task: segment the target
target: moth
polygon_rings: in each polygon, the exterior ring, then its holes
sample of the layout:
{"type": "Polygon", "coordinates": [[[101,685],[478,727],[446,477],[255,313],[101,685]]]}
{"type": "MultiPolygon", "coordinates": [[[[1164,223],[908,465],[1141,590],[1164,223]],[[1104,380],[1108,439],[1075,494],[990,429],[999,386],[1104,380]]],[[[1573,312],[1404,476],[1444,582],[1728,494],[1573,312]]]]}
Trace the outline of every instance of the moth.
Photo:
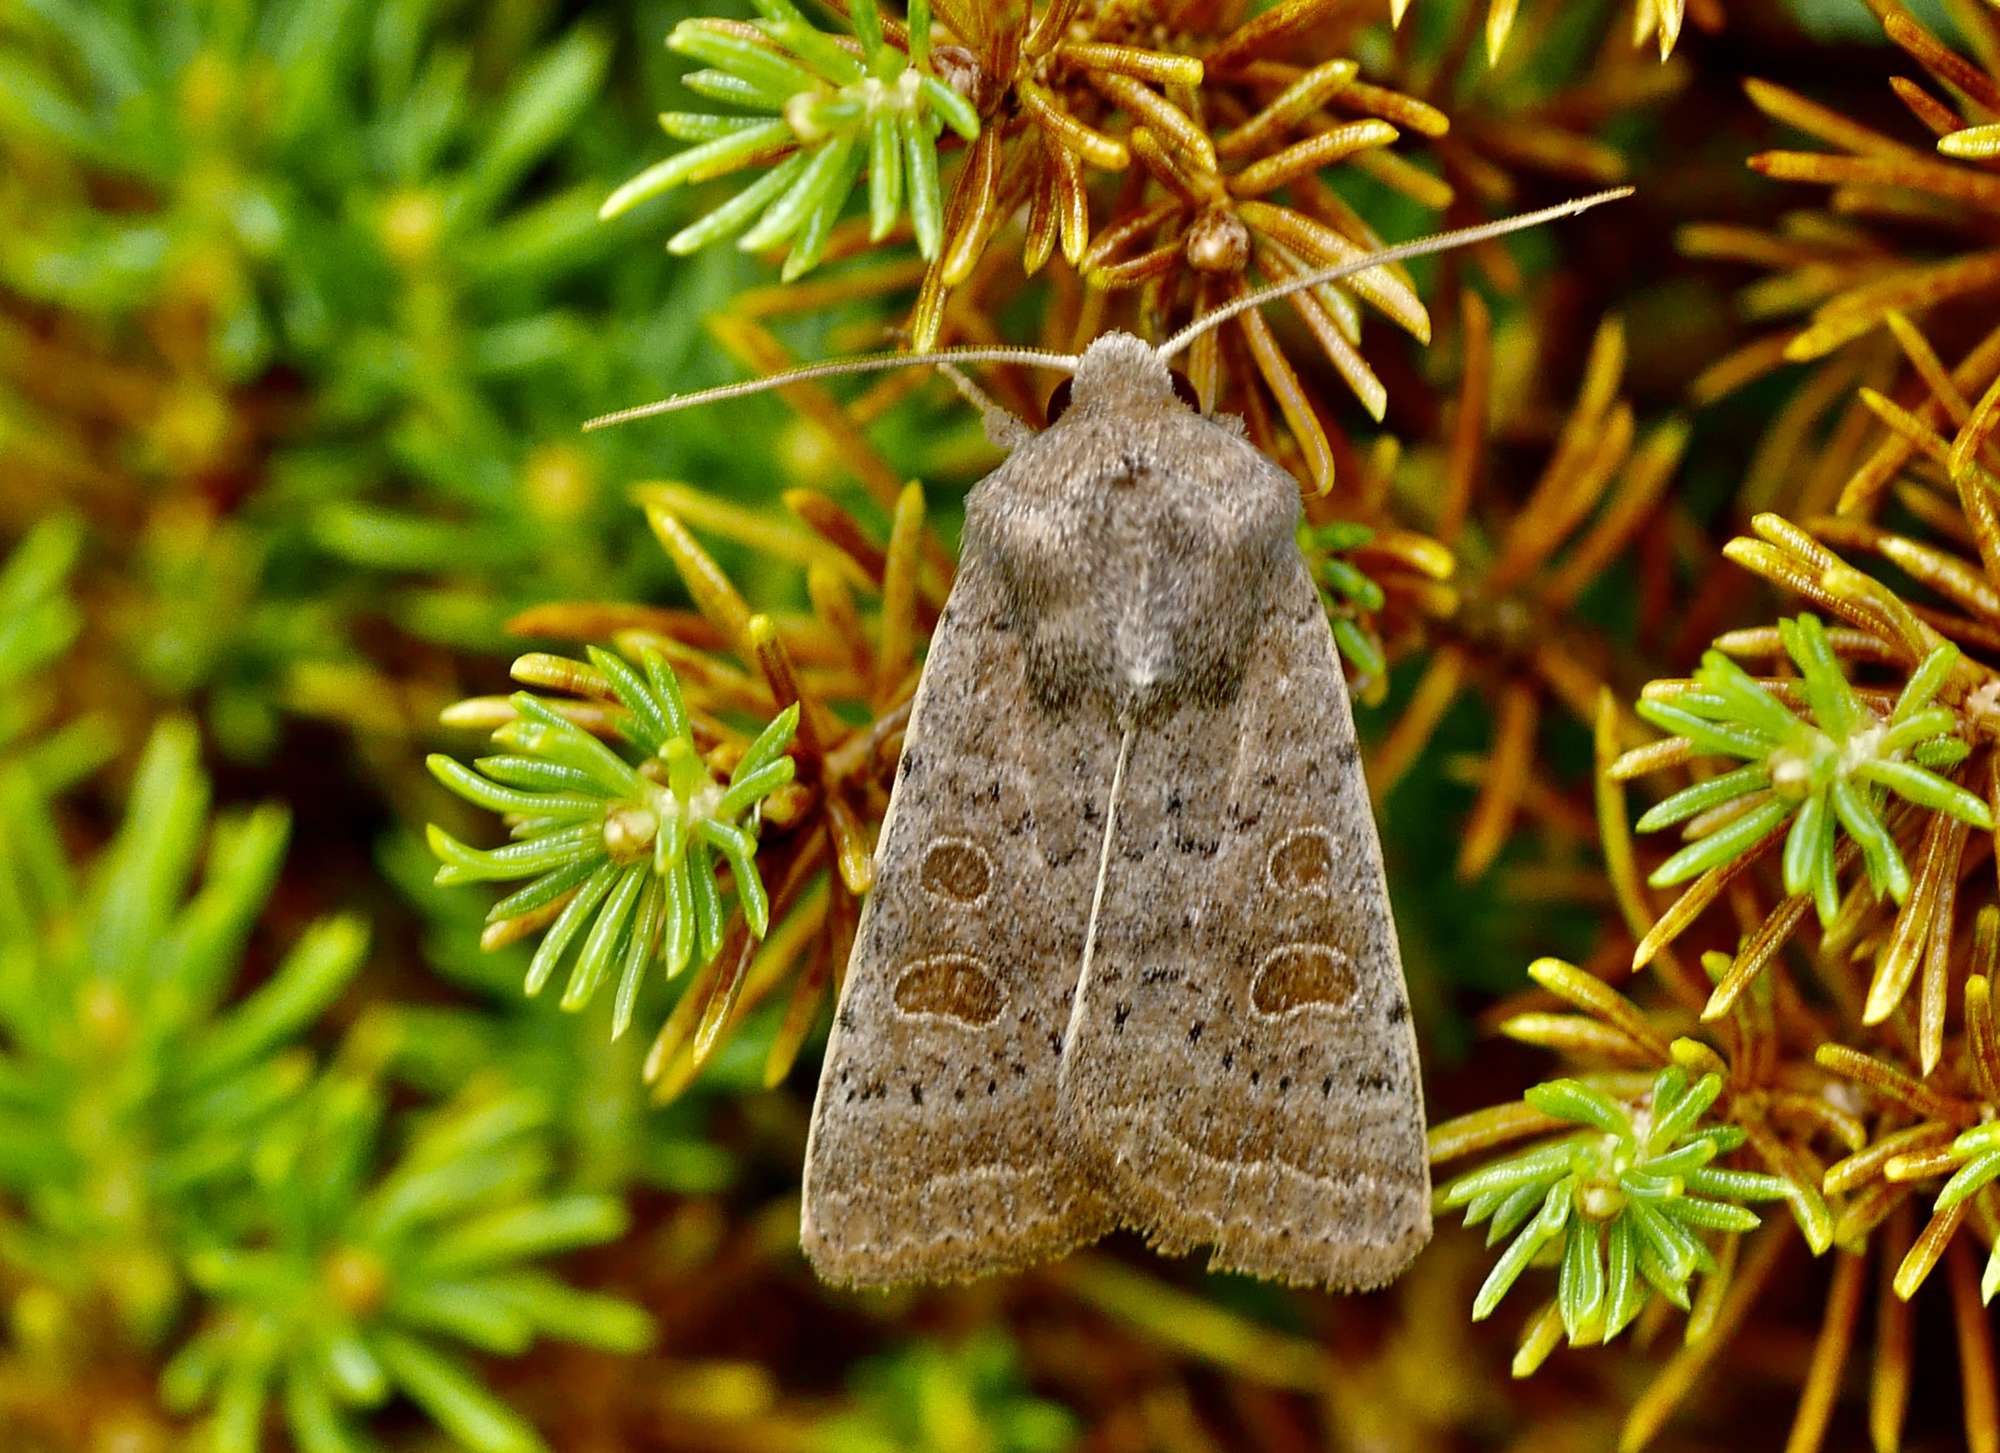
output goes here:
{"type": "Polygon", "coordinates": [[[1430,1187],[1418,1058],[1383,867],[1341,668],[1325,612],[1296,543],[1297,483],[1250,443],[1239,420],[1204,413],[1170,363],[1200,332],[1289,291],[1583,211],[1627,189],[1387,249],[1241,298],[1156,345],[1113,331],[1074,357],[1019,349],[957,349],[839,361],[642,406],[597,422],[644,416],[833,373],[928,363],[1023,361],[1065,371],[1043,432],[989,411],[989,430],[1013,452],[968,494],[961,564],[924,664],[818,1089],[804,1167],[801,1244],[823,1279],[857,1285],[965,1279],[1023,1267],[1130,1226],[1165,1254],[1209,1247],[1211,1268],[1351,1291],[1391,1281],[1430,1238],[1430,1187]]]}

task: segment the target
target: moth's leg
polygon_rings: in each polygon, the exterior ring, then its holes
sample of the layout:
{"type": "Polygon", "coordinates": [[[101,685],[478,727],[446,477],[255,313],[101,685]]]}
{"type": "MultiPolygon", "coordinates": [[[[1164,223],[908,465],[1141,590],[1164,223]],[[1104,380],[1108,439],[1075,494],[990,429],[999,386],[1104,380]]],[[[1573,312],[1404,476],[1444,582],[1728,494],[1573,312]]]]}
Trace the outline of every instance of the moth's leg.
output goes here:
{"type": "Polygon", "coordinates": [[[995,446],[1011,452],[1033,437],[1036,431],[1024,421],[1002,405],[961,369],[950,363],[940,363],[935,366],[966,401],[979,411],[986,436],[995,446]]]}

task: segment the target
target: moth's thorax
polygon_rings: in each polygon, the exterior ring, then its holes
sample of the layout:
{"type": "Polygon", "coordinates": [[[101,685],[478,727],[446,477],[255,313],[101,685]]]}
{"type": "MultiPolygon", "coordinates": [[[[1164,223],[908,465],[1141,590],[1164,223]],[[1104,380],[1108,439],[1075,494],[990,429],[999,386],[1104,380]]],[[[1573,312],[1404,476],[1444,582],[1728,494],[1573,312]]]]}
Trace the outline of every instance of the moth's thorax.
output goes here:
{"type": "MultiPolygon", "coordinates": [[[[1080,367],[1071,409],[1054,425],[1022,446],[969,500],[966,548],[991,557],[1008,594],[1011,628],[1020,630],[1032,686],[1041,704],[1050,710],[1093,709],[1129,721],[1173,700],[1229,700],[1240,684],[1242,655],[1281,571],[1299,568],[1293,534],[1298,511],[1296,485],[1231,426],[1196,414],[1175,398],[1163,367],[1159,373],[1161,397],[1100,393],[1086,410],[1085,370],[1080,367]]],[[[1150,349],[1126,335],[1110,335],[1094,344],[1083,362],[1137,349],[1151,359],[1150,349]]]]}

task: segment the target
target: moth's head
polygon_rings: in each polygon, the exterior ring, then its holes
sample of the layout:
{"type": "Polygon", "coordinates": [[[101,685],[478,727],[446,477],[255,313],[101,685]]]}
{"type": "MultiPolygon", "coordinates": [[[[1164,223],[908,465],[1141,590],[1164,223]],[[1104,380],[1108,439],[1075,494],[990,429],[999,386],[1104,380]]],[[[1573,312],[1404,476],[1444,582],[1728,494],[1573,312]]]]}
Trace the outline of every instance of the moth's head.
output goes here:
{"type": "Polygon", "coordinates": [[[1169,404],[1175,401],[1199,413],[1200,403],[1186,376],[1171,368],[1155,348],[1129,333],[1115,331],[1100,336],[1078,357],[1072,375],[1058,383],[1049,400],[1047,415],[1052,424],[1072,407],[1126,411],[1169,404]]]}

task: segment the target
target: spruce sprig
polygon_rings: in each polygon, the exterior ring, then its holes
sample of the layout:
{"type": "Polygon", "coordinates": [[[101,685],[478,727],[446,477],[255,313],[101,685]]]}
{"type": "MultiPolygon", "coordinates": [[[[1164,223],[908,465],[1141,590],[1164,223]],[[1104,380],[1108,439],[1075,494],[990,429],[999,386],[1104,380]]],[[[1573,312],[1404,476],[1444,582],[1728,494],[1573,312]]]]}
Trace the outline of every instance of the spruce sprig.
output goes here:
{"type": "Polygon", "coordinates": [[[1579,1079],[1559,1079],[1531,1088],[1523,1099],[1542,1115],[1584,1126],[1583,1132],[1552,1140],[1457,1178],[1438,1194],[1439,1209],[1464,1208],[1466,1225],[1488,1224],[1488,1245],[1513,1238],[1477,1293],[1472,1319],[1487,1318],[1530,1265],[1553,1259],[1560,1267],[1556,1307],[1570,1345],[1608,1342],[1629,1326],[1654,1292],[1687,1311],[1692,1278],[1717,1266],[1704,1234],[1753,1230],[1761,1221],[1741,1201],[1785,1199],[1790,1190],[1783,1178],[1716,1165],[1746,1139],[1738,1127],[1700,1123],[1723,1090],[1722,1077],[1711,1072],[1692,1082],[1677,1064],[1659,1072],[1643,1105],[1631,1107],[1579,1079]]]}
{"type": "Polygon", "coordinates": [[[796,703],[777,714],[719,781],[697,745],[678,682],[662,654],[648,649],[637,668],[611,652],[591,647],[590,663],[561,663],[623,708],[615,729],[641,757],[633,764],[546,700],[524,691],[510,698],[517,717],[492,733],[506,752],[477,760],[476,771],[441,753],[427,758],[431,772],[455,794],[509,818],[513,841],[490,850],[469,847],[435,824],[427,830],[441,884],[531,879],[492,907],[488,925],[549,926],[527,970],[526,993],[539,993],[575,945],[575,961],[561,1001],[566,1010],[585,1007],[617,967],[613,1037],[628,1028],[644,972],[657,958],[672,978],[694,961],[711,962],[723,943],[726,915],[717,877],[719,859],[728,864],[740,913],[759,938],[769,925],[769,902],[755,863],[760,804],[794,777],[794,763],[786,753],[800,718],[796,703]]]}
{"type": "MultiPolygon", "coordinates": [[[[1940,1190],[1932,1208],[1934,1213],[1946,1213],[1965,1204],[2000,1178],[2000,1122],[1986,1122],[1963,1131],[1951,1142],[1949,1154],[1955,1168],[1940,1190]]],[[[2000,1241],[1996,1241],[1988,1257],[1980,1282],[1981,1300],[1989,1305],[2000,1291],[2000,1241]]]]}
{"type": "Polygon", "coordinates": [[[668,47],[704,64],[683,78],[686,86],[705,97],[767,115],[667,112],[659,119],[668,136],[694,144],[632,178],[608,197],[600,212],[607,220],[676,186],[726,176],[753,167],[765,168],[753,182],[670,237],[667,250],[683,256],[732,236],[746,252],[786,246],[782,275],[788,282],[817,266],[848,198],[865,169],[868,177],[870,240],[881,241],[907,210],[921,256],[936,257],[945,221],[937,155],[939,137],[947,127],[969,143],[979,135],[980,119],[972,103],[937,75],[931,63],[931,16],[927,0],[910,5],[903,48],[890,43],[875,0],[858,0],[851,6],[852,44],[816,28],[787,0],[753,0],[762,18],[750,24],[703,18],[682,21],[668,38],[668,47]]]}
{"type": "Polygon", "coordinates": [[[1993,818],[1986,802],[1937,771],[1962,761],[1970,750],[1959,714],[1935,701],[1959,659],[1958,647],[1942,641],[1916,667],[1885,718],[1869,707],[1844,676],[1820,622],[1810,614],[1779,623],[1783,644],[1802,675],[1803,717],[1719,650],[1706,653],[1689,691],[1636,704],[1643,720],[1682,739],[1693,753],[1734,757],[1747,764],[1678,791],[1646,812],[1635,825],[1645,832],[1693,821],[1697,835],[1650,874],[1653,886],[1671,886],[1729,862],[1789,820],[1782,857],[1786,893],[1811,896],[1822,924],[1831,924],[1840,904],[1835,865],[1838,829],[1858,843],[1870,884],[1900,904],[1909,895],[1911,875],[1882,816],[1889,796],[1990,831],[1993,818]]]}

